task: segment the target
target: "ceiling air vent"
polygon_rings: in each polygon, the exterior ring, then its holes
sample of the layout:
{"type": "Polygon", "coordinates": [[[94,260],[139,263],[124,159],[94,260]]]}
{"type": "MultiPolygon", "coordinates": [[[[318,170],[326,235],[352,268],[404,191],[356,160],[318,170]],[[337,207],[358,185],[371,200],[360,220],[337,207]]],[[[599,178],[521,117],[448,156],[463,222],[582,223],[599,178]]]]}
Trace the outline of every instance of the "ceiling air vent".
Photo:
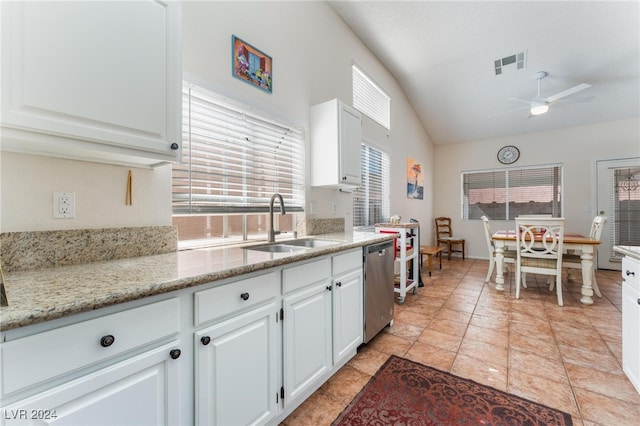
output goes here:
{"type": "Polygon", "coordinates": [[[502,58],[494,61],[494,67],[496,75],[501,75],[506,72],[524,69],[526,65],[526,51],[525,51],[502,58]]]}

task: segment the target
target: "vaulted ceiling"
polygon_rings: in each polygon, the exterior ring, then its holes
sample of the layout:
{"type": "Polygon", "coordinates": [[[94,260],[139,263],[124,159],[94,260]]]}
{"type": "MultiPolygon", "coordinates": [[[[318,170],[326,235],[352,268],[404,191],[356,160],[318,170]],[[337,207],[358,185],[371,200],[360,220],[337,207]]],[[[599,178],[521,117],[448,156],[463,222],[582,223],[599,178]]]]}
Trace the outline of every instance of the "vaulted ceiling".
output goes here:
{"type": "Polygon", "coordinates": [[[636,117],[640,117],[640,1],[517,1],[329,1],[333,8],[398,80],[434,144],[458,143],[636,117]],[[537,96],[537,71],[548,71],[548,76],[541,80],[541,96],[546,97],[584,83],[591,84],[590,88],[566,97],[551,105],[547,114],[530,117],[528,104],[508,98],[532,100],[537,96]],[[524,66],[506,65],[501,75],[495,75],[495,61],[522,52],[525,56],[524,66]]]}

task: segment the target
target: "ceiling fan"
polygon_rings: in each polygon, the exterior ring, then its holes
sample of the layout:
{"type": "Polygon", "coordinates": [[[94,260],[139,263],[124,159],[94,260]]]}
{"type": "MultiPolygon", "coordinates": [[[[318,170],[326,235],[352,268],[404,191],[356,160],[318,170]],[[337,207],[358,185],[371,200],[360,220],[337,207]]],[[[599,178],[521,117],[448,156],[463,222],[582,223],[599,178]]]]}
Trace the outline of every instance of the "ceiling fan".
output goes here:
{"type": "MultiPolygon", "coordinates": [[[[508,99],[510,100],[525,103],[529,109],[531,116],[536,116],[544,114],[549,110],[549,106],[564,98],[591,87],[591,84],[582,83],[573,87],[550,96],[546,97],[541,97],[541,82],[549,73],[545,71],[538,71],[535,76],[537,80],[537,96],[531,100],[526,100],[514,97],[508,99]]],[[[511,111],[519,110],[527,107],[522,107],[511,111]]]]}

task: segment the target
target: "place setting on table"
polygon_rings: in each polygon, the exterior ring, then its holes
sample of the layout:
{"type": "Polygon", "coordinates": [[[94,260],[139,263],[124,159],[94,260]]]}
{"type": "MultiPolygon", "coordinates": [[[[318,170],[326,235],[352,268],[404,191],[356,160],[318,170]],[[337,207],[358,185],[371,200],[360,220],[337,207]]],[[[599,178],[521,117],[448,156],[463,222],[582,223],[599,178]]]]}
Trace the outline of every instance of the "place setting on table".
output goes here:
{"type": "MultiPolygon", "coordinates": [[[[589,236],[574,232],[564,232],[564,220],[559,220],[562,224],[562,234],[560,240],[560,253],[564,250],[566,254],[561,253],[559,261],[559,271],[563,266],[568,268],[570,280],[572,277],[572,269],[582,269],[581,303],[587,305],[593,304],[593,294],[595,289],[597,296],[601,296],[595,280],[594,267],[594,258],[597,247],[600,243],[599,235],[603,224],[607,218],[603,216],[596,216],[589,236]]],[[[491,237],[495,250],[496,273],[495,280],[495,288],[499,291],[504,291],[504,272],[505,254],[509,251],[516,252],[519,240],[525,241],[534,240],[531,244],[534,250],[544,250],[553,238],[545,227],[545,223],[556,221],[560,218],[541,218],[537,220],[531,217],[516,220],[528,222],[521,229],[530,229],[526,234],[518,234],[517,230],[499,230],[493,233],[491,237]]],[[[561,283],[558,278],[555,283],[558,287],[558,302],[562,307],[561,283]]]]}

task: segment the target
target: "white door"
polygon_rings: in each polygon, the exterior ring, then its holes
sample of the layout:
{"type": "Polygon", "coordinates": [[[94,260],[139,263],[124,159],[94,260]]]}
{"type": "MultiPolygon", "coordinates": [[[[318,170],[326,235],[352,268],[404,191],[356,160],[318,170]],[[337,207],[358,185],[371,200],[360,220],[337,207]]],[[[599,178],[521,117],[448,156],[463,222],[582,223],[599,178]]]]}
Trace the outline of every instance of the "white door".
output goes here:
{"type": "Polygon", "coordinates": [[[44,424],[59,425],[106,425],[113,426],[120,425],[143,426],[174,425],[180,423],[178,378],[180,359],[172,359],[170,352],[177,347],[177,342],[150,351],[64,384],[4,407],[0,425],[44,424]]]}
{"type": "Polygon", "coordinates": [[[332,366],[331,343],[332,339],[331,324],[331,296],[332,288],[331,283],[328,279],[298,291],[284,298],[283,302],[284,312],[283,338],[284,352],[284,374],[285,406],[289,405],[322,377],[332,366]]]}
{"type": "Polygon", "coordinates": [[[621,255],[613,251],[613,245],[640,245],[640,157],[616,160],[604,160],[596,162],[597,174],[597,214],[603,214],[608,218],[603,229],[601,237],[602,242],[598,248],[597,267],[601,269],[621,270],[621,255]]]}
{"type": "Polygon", "coordinates": [[[333,303],[333,361],[335,366],[341,359],[349,353],[356,350],[363,340],[363,313],[362,309],[363,299],[362,269],[359,269],[338,277],[334,280],[333,303]]]}
{"type": "Polygon", "coordinates": [[[196,357],[195,363],[196,401],[196,425],[253,425],[264,424],[277,415],[280,385],[278,379],[278,367],[281,360],[279,333],[276,321],[277,310],[274,302],[195,333],[196,357]]]}

